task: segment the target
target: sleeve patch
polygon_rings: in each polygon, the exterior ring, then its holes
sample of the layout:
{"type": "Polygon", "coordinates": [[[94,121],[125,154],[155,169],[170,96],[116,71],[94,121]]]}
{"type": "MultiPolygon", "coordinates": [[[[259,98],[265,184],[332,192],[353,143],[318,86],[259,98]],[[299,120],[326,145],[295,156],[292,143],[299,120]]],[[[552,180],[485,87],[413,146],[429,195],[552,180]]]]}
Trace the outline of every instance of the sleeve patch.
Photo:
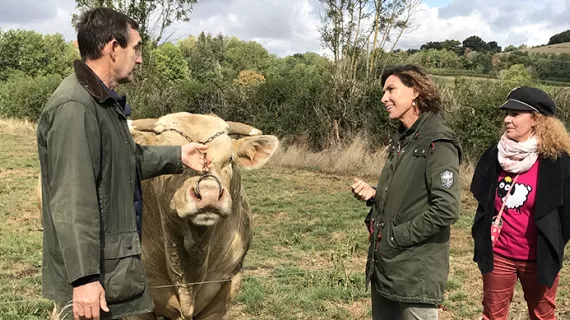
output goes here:
{"type": "Polygon", "coordinates": [[[441,184],[443,188],[448,189],[452,187],[454,182],[454,176],[453,172],[447,170],[443,172],[440,175],[441,184]]]}

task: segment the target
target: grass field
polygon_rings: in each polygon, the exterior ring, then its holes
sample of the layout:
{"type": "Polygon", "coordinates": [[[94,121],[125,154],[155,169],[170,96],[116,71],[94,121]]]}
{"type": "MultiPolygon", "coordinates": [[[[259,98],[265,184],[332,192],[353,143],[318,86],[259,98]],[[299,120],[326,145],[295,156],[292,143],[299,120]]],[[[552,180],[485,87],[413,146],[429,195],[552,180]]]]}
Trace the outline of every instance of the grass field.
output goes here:
{"type": "MultiPolygon", "coordinates": [[[[352,197],[349,191],[352,175],[318,172],[316,164],[311,165],[312,170],[289,168],[274,164],[267,168],[244,173],[244,182],[254,213],[255,230],[253,243],[245,263],[245,281],[227,319],[370,319],[369,292],[364,291],[364,270],[367,233],[363,223],[367,209],[352,197]]],[[[33,191],[38,171],[38,165],[33,127],[28,124],[0,120],[0,225],[0,319],[47,319],[52,306],[50,302],[41,299],[41,230],[33,191]]],[[[445,303],[446,311],[440,310],[440,319],[476,319],[480,313],[481,283],[479,272],[472,260],[472,243],[470,231],[474,202],[465,191],[463,195],[464,212],[452,230],[451,269],[445,303]]],[[[558,297],[559,319],[570,319],[570,271],[567,259],[562,275],[558,297]]],[[[527,319],[522,293],[518,288],[511,308],[511,319],[527,319]]],[[[369,174],[367,180],[374,184],[376,177],[369,174]]],[[[276,159],[283,162],[286,157],[282,155],[276,159]]],[[[469,181],[463,180],[464,187],[469,181]]]]}
{"type": "Polygon", "coordinates": [[[532,54],[539,53],[553,53],[557,54],[566,53],[570,53],[570,42],[565,42],[567,43],[562,43],[550,45],[541,46],[541,47],[530,48],[522,50],[528,52],[532,54]]]}

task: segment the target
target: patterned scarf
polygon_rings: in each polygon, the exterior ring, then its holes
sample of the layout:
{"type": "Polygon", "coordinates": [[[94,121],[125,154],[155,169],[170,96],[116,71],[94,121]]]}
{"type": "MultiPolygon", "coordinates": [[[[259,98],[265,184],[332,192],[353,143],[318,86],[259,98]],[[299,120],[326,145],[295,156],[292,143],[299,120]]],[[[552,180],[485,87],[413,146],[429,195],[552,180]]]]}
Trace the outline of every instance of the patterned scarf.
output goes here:
{"type": "Polygon", "coordinates": [[[521,142],[517,142],[507,138],[504,133],[498,144],[498,160],[502,168],[509,173],[520,174],[529,170],[536,161],[538,157],[538,140],[533,134],[527,141],[521,142]]]}

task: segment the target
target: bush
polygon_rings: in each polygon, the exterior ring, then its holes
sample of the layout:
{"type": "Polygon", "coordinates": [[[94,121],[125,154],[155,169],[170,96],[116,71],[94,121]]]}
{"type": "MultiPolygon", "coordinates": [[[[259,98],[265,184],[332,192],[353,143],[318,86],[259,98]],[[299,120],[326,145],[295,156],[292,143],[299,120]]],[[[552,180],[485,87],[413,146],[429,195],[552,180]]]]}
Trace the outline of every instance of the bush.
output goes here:
{"type": "Polygon", "coordinates": [[[470,80],[463,78],[458,78],[455,82],[453,97],[453,102],[454,108],[447,117],[450,124],[457,135],[463,147],[465,157],[472,159],[477,159],[488,147],[497,142],[502,130],[502,113],[496,108],[501,105],[512,88],[497,81],[479,80],[470,80]]]}
{"type": "Polygon", "coordinates": [[[533,85],[533,80],[532,76],[530,72],[524,65],[520,64],[515,64],[517,65],[512,65],[509,69],[500,71],[500,77],[502,81],[503,81],[505,85],[513,87],[527,85],[533,85]]]}
{"type": "Polygon", "coordinates": [[[5,82],[0,82],[0,116],[31,120],[32,121],[37,121],[43,108],[52,94],[62,81],[61,75],[50,75],[33,77],[22,75],[15,75],[5,82]]]}

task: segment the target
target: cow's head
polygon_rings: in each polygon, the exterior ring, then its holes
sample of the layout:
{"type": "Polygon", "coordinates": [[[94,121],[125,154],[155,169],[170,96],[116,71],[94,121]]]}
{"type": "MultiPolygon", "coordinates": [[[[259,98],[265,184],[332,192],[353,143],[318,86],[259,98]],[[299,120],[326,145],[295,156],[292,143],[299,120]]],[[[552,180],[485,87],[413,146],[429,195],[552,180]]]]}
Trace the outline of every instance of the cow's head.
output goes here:
{"type": "Polygon", "coordinates": [[[155,190],[168,198],[171,210],[179,216],[198,226],[211,226],[229,215],[235,210],[240,210],[241,178],[239,168],[251,169],[261,167],[269,160],[278,146],[278,139],[271,135],[262,135],[260,131],[248,125],[221,120],[218,116],[183,113],[174,113],[155,119],[134,120],[131,124],[131,133],[136,142],[142,145],[182,145],[190,141],[199,142],[209,141],[208,156],[212,158],[212,166],[207,175],[201,174],[187,168],[182,175],[173,175],[165,177],[161,186],[162,190],[155,190]]]}

